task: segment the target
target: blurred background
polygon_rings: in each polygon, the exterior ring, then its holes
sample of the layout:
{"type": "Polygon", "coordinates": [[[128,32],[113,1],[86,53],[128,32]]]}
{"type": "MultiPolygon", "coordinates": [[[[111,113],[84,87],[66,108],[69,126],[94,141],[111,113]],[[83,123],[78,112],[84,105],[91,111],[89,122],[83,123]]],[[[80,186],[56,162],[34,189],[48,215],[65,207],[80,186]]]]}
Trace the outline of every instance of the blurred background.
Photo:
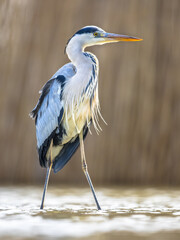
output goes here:
{"type": "MultiPolygon", "coordinates": [[[[89,48],[98,58],[100,63],[99,94],[102,114],[108,125],[107,127],[101,120],[102,131],[99,136],[93,131],[93,135],[88,135],[85,144],[88,165],[90,174],[94,183],[98,184],[161,185],[180,185],[180,64],[180,0],[174,0],[169,1],[163,0],[75,0],[0,0],[0,103],[0,183],[39,183],[44,181],[45,169],[40,168],[36,148],[36,142],[34,121],[28,115],[36,104],[39,97],[38,92],[47,80],[54,74],[57,69],[66,63],[68,59],[64,52],[64,48],[69,38],[78,30],[86,25],[96,25],[109,32],[126,34],[143,38],[143,42],[132,42],[111,44],[89,48]]],[[[81,169],[80,154],[79,149],[71,160],[60,173],[51,175],[51,182],[56,183],[62,183],[87,184],[81,169]]]]}

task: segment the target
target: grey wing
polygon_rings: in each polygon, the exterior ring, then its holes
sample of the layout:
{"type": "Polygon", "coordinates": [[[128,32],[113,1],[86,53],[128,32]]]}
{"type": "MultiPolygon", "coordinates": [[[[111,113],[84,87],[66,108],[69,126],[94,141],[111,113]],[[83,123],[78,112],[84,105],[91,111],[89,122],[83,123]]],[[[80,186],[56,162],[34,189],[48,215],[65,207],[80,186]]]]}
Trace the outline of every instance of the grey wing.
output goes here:
{"type": "MultiPolygon", "coordinates": [[[[36,130],[37,146],[39,149],[41,146],[44,142],[53,132],[58,126],[60,121],[61,121],[63,114],[63,104],[61,100],[62,88],[62,84],[61,82],[56,79],[51,79],[51,80],[47,82],[47,84],[43,87],[41,96],[37,105],[32,112],[33,117],[35,117],[36,130]]],[[[61,77],[62,82],[65,80],[64,76],[60,75],[61,77]]]]}
{"type": "Polygon", "coordinates": [[[76,70],[73,64],[69,63],[59,69],[52,77],[43,87],[41,91],[40,90],[41,95],[37,105],[36,106],[31,113],[31,116],[36,118],[36,131],[37,143],[38,149],[43,143],[51,134],[58,126],[61,120],[63,113],[64,109],[63,108],[63,104],[61,100],[62,96],[63,89],[66,83],[76,72],[76,70]]]}
{"type": "Polygon", "coordinates": [[[67,81],[75,74],[74,67],[72,64],[67,64],[57,71],[57,72],[44,86],[41,91],[40,90],[41,95],[38,102],[36,106],[31,113],[31,117],[35,118],[36,130],[37,145],[38,149],[40,164],[42,166],[46,166],[46,154],[50,145],[51,140],[54,136],[58,127],[60,126],[60,123],[63,117],[64,109],[62,98],[63,89],[67,81]]]}

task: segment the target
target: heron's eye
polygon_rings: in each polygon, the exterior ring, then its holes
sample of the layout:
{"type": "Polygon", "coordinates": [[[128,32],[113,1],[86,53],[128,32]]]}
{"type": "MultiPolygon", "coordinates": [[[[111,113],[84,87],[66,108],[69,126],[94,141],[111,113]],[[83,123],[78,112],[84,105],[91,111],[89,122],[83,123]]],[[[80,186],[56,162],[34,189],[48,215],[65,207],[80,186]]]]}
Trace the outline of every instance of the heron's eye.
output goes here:
{"type": "Polygon", "coordinates": [[[97,35],[98,37],[98,33],[96,31],[93,35],[96,37],[97,35]]]}

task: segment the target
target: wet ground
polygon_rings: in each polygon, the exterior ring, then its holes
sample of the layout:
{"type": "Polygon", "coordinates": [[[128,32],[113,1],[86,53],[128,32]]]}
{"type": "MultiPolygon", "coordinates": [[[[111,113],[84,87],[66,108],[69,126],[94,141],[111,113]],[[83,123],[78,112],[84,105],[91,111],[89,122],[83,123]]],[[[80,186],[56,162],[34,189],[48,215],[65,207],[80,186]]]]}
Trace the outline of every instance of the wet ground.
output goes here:
{"type": "Polygon", "coordinates": [[[35,187],[0,187],[0,239],[10,239],[14,240],[21,239],[63,239],[110,240],[122,239],[131,240],[144,239],[148,240],[152,239],[159,240],[163,239],[180,240],[180,190],[176,189],[148,188],[123,188],[119,187],[109,188],[96,188],[97,194],[102,210],[97,211],[91,194],[89,188],[75,188],[58,186],[54,187],[49,187],[46,197],[44,210],[39,210],[42,191],[42,187],[35,187]]]}

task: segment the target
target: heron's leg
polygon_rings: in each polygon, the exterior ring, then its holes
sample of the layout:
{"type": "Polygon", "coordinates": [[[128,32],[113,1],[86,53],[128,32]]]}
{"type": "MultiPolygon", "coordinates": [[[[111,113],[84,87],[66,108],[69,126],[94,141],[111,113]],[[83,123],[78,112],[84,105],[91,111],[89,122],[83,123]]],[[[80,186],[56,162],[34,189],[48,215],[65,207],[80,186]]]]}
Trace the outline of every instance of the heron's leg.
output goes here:
{"type": "Polygon", "coordinates": [[[50,148],[50,161],[48,163],[47,172],[45,181],[43,193],[42,200],[41,204],[40,209],[43,209],[44,205],[45,194],[46,194],[48,183],[50,174],[52,167],[52,145],[53,141],[51,141],[50,148]]]}
{"type": "Polygon", "coordinates": [[[96,203],[98,211],[99,210],[101,210],[101,208],[98,202],[94,188],[90,177],[88,172],[86,160],[85,155],[84,145],[83,138],[83,131],[81,131],[80,135],[79,133],[80,146],[81,154],[82,168],[86,177],[92,192],[94,199],[96,203]]]}

